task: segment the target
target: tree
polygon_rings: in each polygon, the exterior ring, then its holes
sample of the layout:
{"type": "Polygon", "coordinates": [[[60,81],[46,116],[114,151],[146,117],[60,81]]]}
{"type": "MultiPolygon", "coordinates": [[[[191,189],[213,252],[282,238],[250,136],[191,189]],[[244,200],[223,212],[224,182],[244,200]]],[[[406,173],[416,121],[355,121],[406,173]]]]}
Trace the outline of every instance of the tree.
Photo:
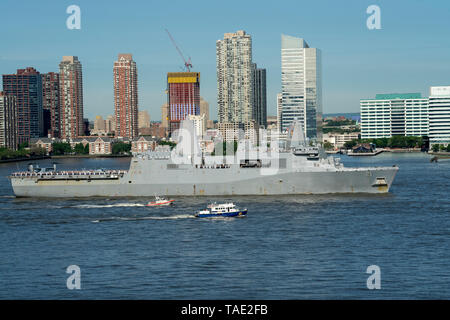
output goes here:
{"type": "Polygon", "coordinates": [[[359,140],[354,139],[353,140],[345,142],[344,146],[346,150],[347,149],[351,149],[355,146],[357,145],[358,141],[359,140]]]}
{"type": "Polygon", "coordinates": [[[77,154],[89,154],[89,146],[87,143],[85,147],[82,143],[77,143],[74,148],[74,152],[77,154]]]}
{"type": "Polygon", "coordinates": [[[432,144],[432,151],[434,152],[438,152],[439,150],[439,145],[438,144],[434,144],[433,146],[432,144]]]}
{"type": "Polygon", "coordinates": [[[24,143],[20,143],[18,146],[18,150],[22,150],[29,147],[29,146],[28,142],[22,142],[24,143]]]}
{"type": "Polygon", "coordinates": [[[162,140],[157,143],[160,145],[169,145],[171,148],[172,150],[176,145],[176,143],[174,142],[162,140]]]}
{"type": "Polygon", "coordinates": [[[384,137],[385,138],[382,138],[374,139],[373,143],[379,148],[386,148],[388,145],[389,139],[384,137]]]}
{"type": "Polygon", "coordinates": [[[130,152],[131,148],[131,144],[122,142],[117,142],[112,144],[112,153],[115,154],[125,154],[130,152]]]}
{"type": "Polygon", "coordinates": [[[56,142],[52,144],[53,152],[54,155],[62,155],[69,154],[73,152],[71,147],[69,143],[57,142],[56,142]]]}
{"type": "Polygon", "coordinates": [[[40,147],[34,146],[32,147],[31,148],[29,154],[32,156],[42,156],[46,154],[46,149],[40,147]]]}
{"type": "Polygon", "coordinates": [[[446,151],[449,152],[450,152],[450,143],[449,143],[446,148],[446,151]]]}
{"type": "Polygon", "coordinates": [[[334,145],[331,143],[327,141],[325,142],[324,142],[323,146],[325,150],[330,150],[334,149],[334,145]]]}

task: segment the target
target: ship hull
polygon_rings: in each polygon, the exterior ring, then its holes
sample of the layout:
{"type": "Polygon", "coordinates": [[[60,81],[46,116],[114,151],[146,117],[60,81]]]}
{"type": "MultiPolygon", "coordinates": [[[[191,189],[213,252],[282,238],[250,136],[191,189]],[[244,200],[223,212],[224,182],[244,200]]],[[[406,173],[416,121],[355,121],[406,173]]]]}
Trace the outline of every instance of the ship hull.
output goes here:
{"type": "Polygon", "coordinates": [[[249,170],[243,174],[237,174],[231,169],[221,169],[212,181],[207,170],[187,171],[182,174],[175,172],[160,176],[156,174],[152,176],[130,172],[120,179],[95,181],[81,180],[40,180],[36,178],[11,178],[12,186],[16,197],[135,197],[148,197],[157,194],[169,196],[221,196],[244,195],[285,195],[308,194],[347,193],[388,193],[398,169],[397,167],[382,167],[380,168],[348,168],[336,171],[296,172],[282,172],[272,175],[264,175],[253,173],[249,170]],[[380,178],[384,183],[378,184],[380,178]],[[173,173],[174,177],[167,176],[173,173]]]}

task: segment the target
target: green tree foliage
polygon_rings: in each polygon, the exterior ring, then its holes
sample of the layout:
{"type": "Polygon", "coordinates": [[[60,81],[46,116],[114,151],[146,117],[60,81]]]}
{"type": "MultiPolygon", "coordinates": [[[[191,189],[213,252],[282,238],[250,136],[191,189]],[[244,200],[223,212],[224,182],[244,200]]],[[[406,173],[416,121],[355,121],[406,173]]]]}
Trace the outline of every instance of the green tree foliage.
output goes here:
{"type": "Polygon", "coordinates": [[[440,144],[436,144],[432,145],[432,151],[434,152],[438,152],[440,148],[439,145],[440,144]]]}
{"type": "Polygon", "coordinates": [[[112,144],[112,153],[117,155],[118,154],[126,154],[130,152],[131,148],[131,144],[122,142],[117,142],[112,144]]]}
{"type": "Polygon", "coordinates": [[[346,120],[330,120],[325,123],[326,126],[329,127],[336,127],[345,126],[356,125],[356,121],[354,120],[348,119],[344,119],[346,120]]]}
{"type": "Polygon", "coordinates": [[[423,138],[414,136],[393,136],[390,138],[364,139],[359,139],[348,142],[343,146],[349,149],[359,143],[371,143],[375,144],[377,148],[384,148],[388,147],[393,148],[420,148],[423,144],[423,138]]]}
{"type": "Polygon", "coordinates": [[[74,152],[77,154],[89,154],[89,144],[85,144],[87,145],[85,146],[84,147],[82,143],[77,143],[74,148],[74,152]]]}
{"type": "Polygon", "coordinates": [[[57,142],[56,142],[52,144],[53,151],[51,152],[55,155],[63,155],[72,153],[73,151],[69,143],[57,142]]]}
{"type": "Polygon", "coordinates": [[[17,151],[8,149],[6,148],[0,148],[0,160],[17,159],[33,156],[41,156],[45,155],[45,150],[41,148],[37,147],[34,147],[29,150],[27,150],[23,148],[17,151]]]}
{"type": "Polygon", "coordinates": [[[28,142],[24,142],[18,145],[18,150],[22,150],[29,147],[29,143],[28,142]]]}
{"type": "Polygon", "coordinates": [[[325,150],[332,150],[334,149],[334,145],[331,143],[327,141],[325,142],[324,142],[323,146],[325,150]]]}
{"type": "Polygon", "coordinates": [[[344,147],[344,148],[349,149],[351,149],[358,144],[358,140],[355,139],[350,141],[345,142],[344,147]]]}
{"type": "Polygon", "coordinates": [[[157,143],[160,145],[169,145],[171,148],[172,150],[176,145],[176,143],[174,142],[162,140],[157,143]]]}

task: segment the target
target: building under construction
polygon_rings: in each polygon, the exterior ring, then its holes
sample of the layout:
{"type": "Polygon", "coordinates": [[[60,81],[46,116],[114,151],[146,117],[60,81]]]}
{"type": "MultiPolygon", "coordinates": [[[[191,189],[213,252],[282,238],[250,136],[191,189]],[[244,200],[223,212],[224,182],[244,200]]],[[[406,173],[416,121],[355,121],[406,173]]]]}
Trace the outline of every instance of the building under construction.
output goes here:
{"type": "Polygon", "coordinates": [[[200,72],[169,72],[167,76],[167,87],[168,109],[168,125],[170,134],[180,127],[180,122],[188,117],[188,115],[200,115],[200,72]]]}

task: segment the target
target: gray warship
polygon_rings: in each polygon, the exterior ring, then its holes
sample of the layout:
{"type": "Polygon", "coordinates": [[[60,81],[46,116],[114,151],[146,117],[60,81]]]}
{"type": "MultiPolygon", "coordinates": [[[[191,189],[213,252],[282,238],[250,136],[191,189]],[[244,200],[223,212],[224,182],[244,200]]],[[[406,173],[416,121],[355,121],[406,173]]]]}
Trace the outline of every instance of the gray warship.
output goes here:
{"type": "Polygon", "coordinates": [[[339,158],[328,156],[320,146],[311,146],[305,138],[301,127],[296,121],[289,132],[288,138],[284,146],[272,143],[270,148],[266,142],[260,143],[264,148],[255,146],[245,139],[239,142],[236,153],[232,155],[208,155],[202,152],[192,121],[184,120],[176,138],[177,144],[173,150],[157,151],[148,151],[144,153],[134,154],[128,170],[87,170],[59,171],[55,168],[43,169],[30,166],[28,171],[14,172],[9,177],[16,197],[135,197],[160,195],[173,196],[222,196],[245,195],[285,195],[341,193],[388,193],[398,170],[398,166],[386,167],[368,167],[354,168],[344,167],[339,158]]]}

